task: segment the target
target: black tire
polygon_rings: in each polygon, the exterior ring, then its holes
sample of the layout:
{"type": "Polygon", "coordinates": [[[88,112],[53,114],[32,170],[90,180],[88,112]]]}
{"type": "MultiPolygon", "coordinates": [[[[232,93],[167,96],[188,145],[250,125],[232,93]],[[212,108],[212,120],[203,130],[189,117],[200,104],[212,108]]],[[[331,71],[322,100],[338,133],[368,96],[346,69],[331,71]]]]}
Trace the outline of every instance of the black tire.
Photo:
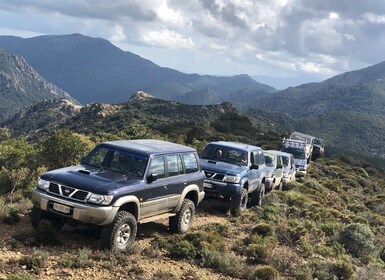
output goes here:
{"type": "Polygon", "coordinates": [[[262,205],[262,201],[265,194],[265,184],[263,183],[262,182],[259,188],[259,189],[254,191],[251,196],[250,203],[251,206],[260,206],[262,205]]]}
{"type": "Polygon", "coordinates": [[[31,223],[34,229],[38,228],[41,221],[45,220],[49,221],[56,230],[59,230],[65,225],[66,221],[64,218],[61,218],[40,209],[39,207],[33,206],[32,211],[31,209],[30,217],[31,223]]]}
{"type": "Polygon", "coordinates": [[[102,248],[107,250],[124,252],[132,244],[135,239],[137,232],[137,222],[135,218],[131,213],[125,211],[121,211],[116,214],[115,218],[112,223],[103,227],[100,234],[100,240],[102,248]]]}
{"type": "Polygon", "coordinates": [[[176,233],[182,233],[180,234],[187,232],[191,227],[193,219],[195,212],[195,206],[193,202],[189,199],[184,199],[184,200],[180,209],[175,216],[170,217],[169,220],[169,227],[171,232],[176,233]]]}
{"type": "Polygon", "coordinates": [[[237,196],[233,198],[233,205],[231,211],[232,214],[235,215],[239,214],[241,212],[245,211],[247,207],[248,199],[248,192],[246,188],[243,188],[240,194],[240,195],[237,196]]]}

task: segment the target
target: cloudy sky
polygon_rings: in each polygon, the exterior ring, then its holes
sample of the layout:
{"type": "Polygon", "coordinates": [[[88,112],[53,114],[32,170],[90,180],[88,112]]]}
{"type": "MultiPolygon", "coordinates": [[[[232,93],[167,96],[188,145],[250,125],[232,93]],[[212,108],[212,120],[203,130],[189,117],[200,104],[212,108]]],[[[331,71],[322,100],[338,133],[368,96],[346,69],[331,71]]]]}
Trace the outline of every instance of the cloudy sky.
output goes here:
{"type": "Polygon", "coordinates": [[[135,53],[160,65],[176,69],[186,73],[221,75],[248,74],[252,76],[262,75],[283,78],[301,77],[308,79],[320,80],[347,71],[359,69],[385,60],[385,1],[381,0],[191,0],[14,0],[0,0],[0,35],[12,35],[27,37],[49,34],[55,35],[77,33],[106,39],[122,49],[135,53]]]}

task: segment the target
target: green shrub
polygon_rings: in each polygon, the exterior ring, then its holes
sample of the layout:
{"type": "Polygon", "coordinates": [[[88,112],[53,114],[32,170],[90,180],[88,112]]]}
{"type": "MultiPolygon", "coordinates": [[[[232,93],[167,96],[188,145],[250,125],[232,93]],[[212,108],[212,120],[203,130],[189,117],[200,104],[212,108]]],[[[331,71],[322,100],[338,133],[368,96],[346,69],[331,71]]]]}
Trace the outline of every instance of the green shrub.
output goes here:
{"type": "Polygon", "coordinates": [[[92,255],[92,251],[91,250],[87,248],[82,248],[84,249],[79,249],[77,255],[73,256],[67,256],[59,260],[59,265],[63,267],[74,268],[83,268],[92,267],[93,263],[92,258],[91,260],[92,255]]]}
{"type": "Polygon", "coordinates": [[[341,260],[338,261],[334,263],[332,262],[326,262],[318,263],[314,264],[314,271],[312,276],[320,280],[324,280],[347,279],[352,279],[354,275],[354,270],[351,264],[341,260]]]}
{"type": "Polygon", "coordinates": [[[360,258],[362,257],[366,257],[373,253],[374,247],[374,243],[375,237],[369,226],[363,224],[353,223],[355,224],[350,224],[343,228],[341,232],[339,241],[343,244],[346,249],[352,256],[360,258]]]}
{"type": "Polygon", "coordinates": [[[280,278],[279,272],[274,268],[270,266],[266,265],[262,266],[260,266],[255,269],[254,270],[252,273],[252,279],[263,280],[275,280],[280,278]]]}
{"type": "Polygon", "coordinates": [[[170,255],[175,258],[182,259],[192,259],[196,257],[198,252],[197,248],[189,241],[185,240],[180,240],[182,241],[178,241],[171,247],[170,251],[170,255]]]}
{"type": "Polygon", "coordinates": [[[257,234],[263,236],[273,236],[274,234],[274,229],[270,224],[264,223],[259,223],[251,230],[252,234],[257,234]]]}
{"type": "Polygon", "coordinates": [[[247,276],[248,272],[246,268],[246,264],[238,257],[234,255],[227,253],[220,252],[216,251],[204,250],[202,256],[202,263],[201,261],[202,266],[210,268],[215,270],[226,275],[237,278],[244,278],[247,276]]]}
{"type": "Polygon", "coordinates": [[[15,224],[19,222],[21,218],[20,217],[18,208],[12,207],[8,209],[8,215],[6,215],[3,219],[4,222],[8,224],[15,224]]]}
{"type": "Polygon", "coordinates": [[[17,262],[21,265],[25,265],[27,270],[32,270],[37,271],[44,266],[48,258],[48,253],[40,250],[34,249],[32,253],[23,257],[17,262]]]}
{"type": "Polygon", "coordinates": [[[223,252],[227,250],[226,242],[225,241],[223,237],[217,232],[209,230],[210,231],[207,231],[202,230],[195,232],[186,234],[186,235],[184,239],[189,241],[201,252],[205,249],[213,251],[218,251],[223,252]]]}
{"type": "Polygon", "coordinates": [[[7,275],[4,279],[9,280],[31,280],[35,279],[31,276],[26,274],[9,274],[11,275],[7,275]]]}

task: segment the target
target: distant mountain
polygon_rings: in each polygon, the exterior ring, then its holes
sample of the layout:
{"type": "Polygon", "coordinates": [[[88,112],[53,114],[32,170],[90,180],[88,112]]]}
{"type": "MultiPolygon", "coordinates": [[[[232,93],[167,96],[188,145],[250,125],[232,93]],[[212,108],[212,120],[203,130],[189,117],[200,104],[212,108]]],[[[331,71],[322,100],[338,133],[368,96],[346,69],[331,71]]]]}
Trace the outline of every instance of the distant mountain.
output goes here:
{"type": "MultiPolygon", "coordinates": [[[[48,80],[54,83],[68,92],[83,104],[94,102],[114,103],[126,100],[136,91],[141,90],[148,92],[159,98],[170,100],[180,100],[183,94],[201,92],[205,89],[209,89],[220,97],[220,101],[235,101],[227,98],[236,91],[246,88],[263,92],[275,92],[274,88],[257,82],[245,74],[231,77],[218,77],[205,75],[187,74],[168,68],[161,67],[148,60],[129,52],[121,50],[105,39],[87,37],[79,34],[72,35],[50,36],[40,36],[26,39],[10,36],[0,36],[0,47],[6,48],[21,55],[48,80]]],[[[189,98],[190,102],[194,99],[198,105],[201,99],[189,98]]]]}
{"type": "Polygon", "coordinates": [[[4,120],[8,117],[14,114],[23,107],[30,105],[40,100],[58,98],[65,98],[72,101],[74,99],[67,93],[47,81],[36,72],[23,58],[4,49],[0,49],[0,121],[4,120]]]}
{"type": "Polygon", "coordinates": [[[287,113],[295,117],[302,117],[318,115],[326,113],[344,111],[385,115],[385,62],[383,62],[367,68],[338,75],[319,83],[311,83],[289,88],[285,90],[273,93],[260,99],[257,106],[259,108],[278,112],[287,113]]]}

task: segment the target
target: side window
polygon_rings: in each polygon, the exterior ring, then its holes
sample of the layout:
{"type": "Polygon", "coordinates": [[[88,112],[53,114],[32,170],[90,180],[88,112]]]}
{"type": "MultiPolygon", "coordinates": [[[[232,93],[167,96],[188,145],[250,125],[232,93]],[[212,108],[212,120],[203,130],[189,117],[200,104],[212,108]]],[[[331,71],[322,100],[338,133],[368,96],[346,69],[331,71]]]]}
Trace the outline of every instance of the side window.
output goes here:
{"type": "Polygon", "coordinates": [[[258,165],[260,165],[264,163],[264,157],[262,153],[263,152],[253,152],[252,155],[253,155],[252,158],[254,161],[252,162],[258,165]]]}
{"type": "Polygon", "coordinates": [[[164,178],[165,176],[165,169],[164,160],[163,156],[157,156],[152,159],[151,165],[149,170],[149,174],[157,174],[158,178],[164,178]]]}
{"type": "Polygon", "coordinates": [[[166,158],[167,159],[168,175],[169,177],[178,175],[183,173],[183,168],[180,157],[179,155],[167,155],[166,158]]]}
{"type": "Polygon", "coordinates": [[[186,173],[192,173],[198,171],[198,164],[197,159],[194,153],[191,153],[187,154],[182,154],[183,161],[185,168],[186,173]]]}
{"type": "Polygon", "coordinates": [[[260,164],[264,164],[265,163],[265,159],[263,153],[261,152],[257,155],[259,155],[259,160],[260,158],[259,163],[260,164]]]}

